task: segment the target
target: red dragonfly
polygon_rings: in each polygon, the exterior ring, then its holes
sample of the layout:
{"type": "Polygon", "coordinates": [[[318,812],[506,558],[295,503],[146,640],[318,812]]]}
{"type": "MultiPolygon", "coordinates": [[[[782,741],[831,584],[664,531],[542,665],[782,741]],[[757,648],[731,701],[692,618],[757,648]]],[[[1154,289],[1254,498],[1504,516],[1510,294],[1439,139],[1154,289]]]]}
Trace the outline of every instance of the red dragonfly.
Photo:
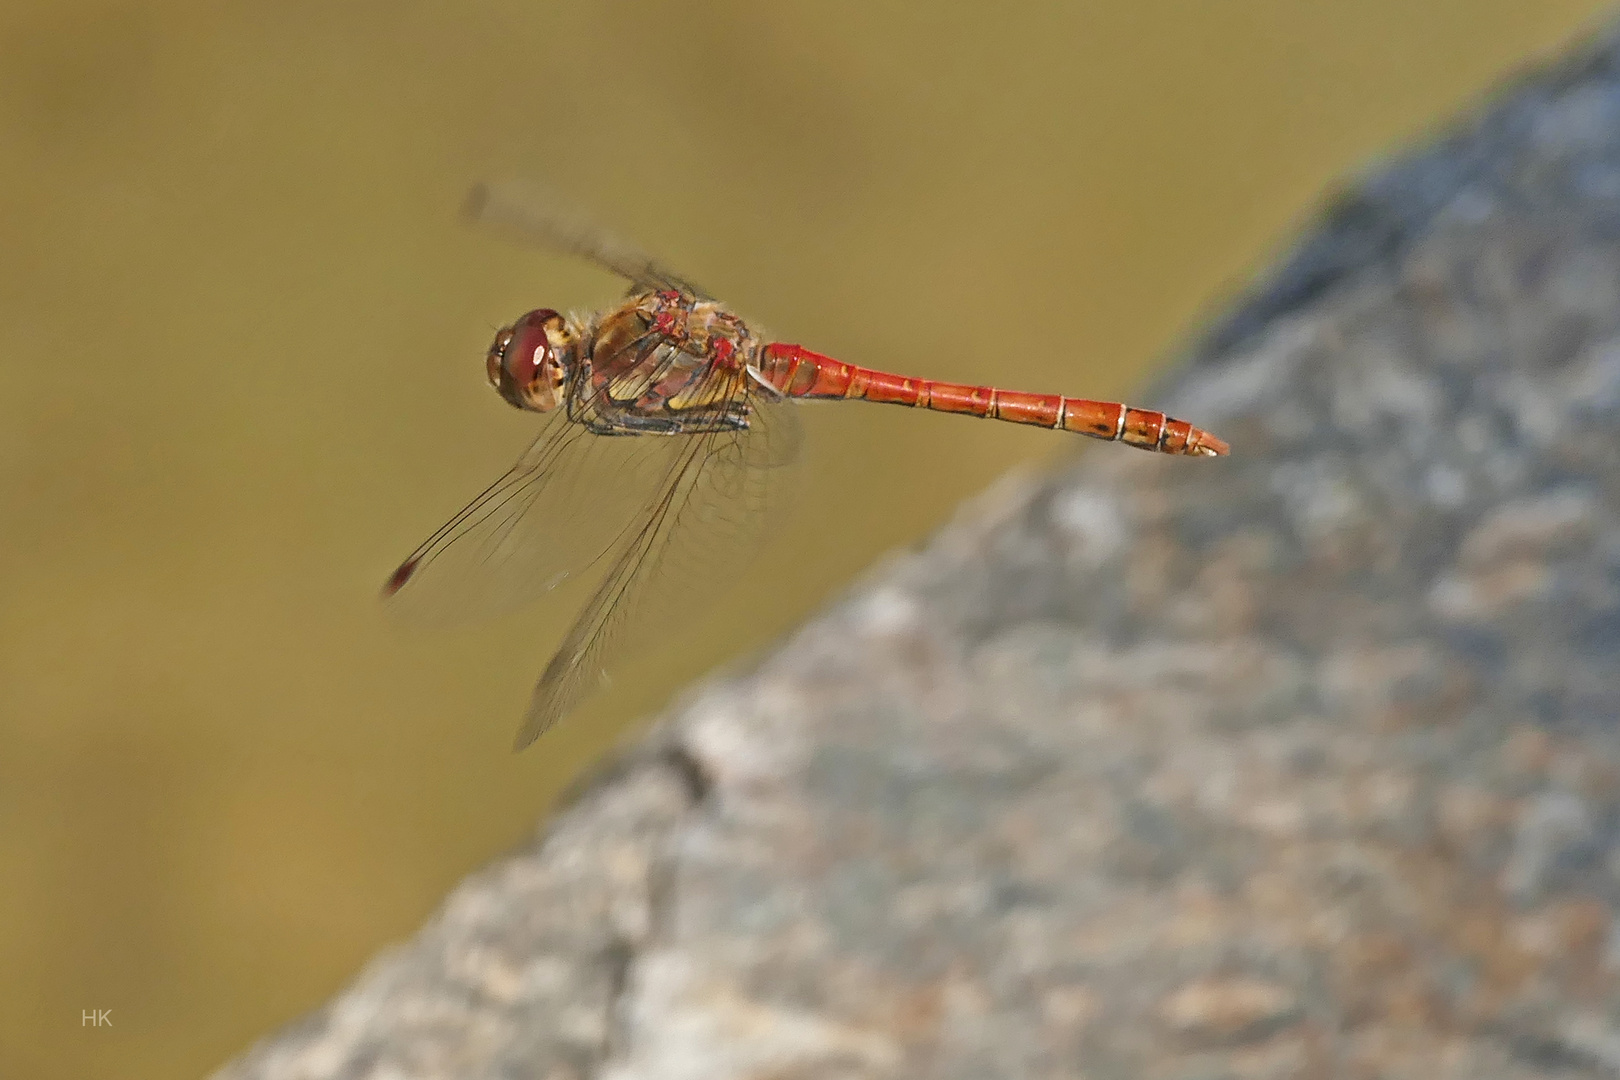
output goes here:
{"type": "Polygon", "coordinates": [[[1228,444],[1183,420],[1121,404],[911,378],[837,361],[794,344],[768,341],[708,294],[634,249],[605,236],[534,188],[505,184],[475,187],[468,201],[469,216],[553,248],[584,257],[628,280],[631,292],[617,308],[585,317],[534,309],[499,331],[485,356],[488,381],[510,405],[547,416],[546,426],[513,467],[432,535],[398,567],[384,588],[395,603],[449,615],[517,606],[603,559],[609,568],[539,679],[514,749],[525,748],[567,713],[605,677],[605,663],[626,646],[625,629],[646,630],[659,612],[685,614],[739,571],[784,487],[799,440],[792,399],[861,399],[1059,429],[1166,454],[1223,456],[1228,444]]]}

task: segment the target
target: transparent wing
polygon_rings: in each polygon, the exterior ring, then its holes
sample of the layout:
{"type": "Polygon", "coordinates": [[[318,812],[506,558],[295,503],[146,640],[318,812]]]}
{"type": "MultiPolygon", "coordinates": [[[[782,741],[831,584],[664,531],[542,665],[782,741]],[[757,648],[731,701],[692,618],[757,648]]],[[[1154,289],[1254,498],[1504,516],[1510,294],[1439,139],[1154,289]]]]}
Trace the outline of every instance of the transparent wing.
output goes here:
{"type": "Polygon", "coordinates": [[[586,259],[626,279],[637,292],[672,289],[705,299],[713,298],[703,290],[673,272],[637,248],[613,237],[594,223],[591,218],[548,189],[531,182],[508,180],[476,184],[468,195],[464,213],[471,220],[503,231],[523,240],[586,259]]]}
{"type": "Polygon", "coordinates": [[[603,579],[540,678],[514,748],[525,748],[598,687],[609,665],[628,650],[664,629],[676,629],[716,599],[742,570],[779,516],[794,485],[799,429],[793,405],[773,396],[749,390],[750,426],[746,431],[719,431],[659,440],[679,446],[656,495],[622,540],[603,579]]]}
{"type": "Polygon", "coordinates": [[[443,625],[494,616],[528,604],[611,551],[658,495],[680,448],[668,437],[612,437],[595,434],[560,410],[545,416],[543,430],[513,466],[419,546],[391,576],[383,591],[393,611],[412,621],[443,625]]]}

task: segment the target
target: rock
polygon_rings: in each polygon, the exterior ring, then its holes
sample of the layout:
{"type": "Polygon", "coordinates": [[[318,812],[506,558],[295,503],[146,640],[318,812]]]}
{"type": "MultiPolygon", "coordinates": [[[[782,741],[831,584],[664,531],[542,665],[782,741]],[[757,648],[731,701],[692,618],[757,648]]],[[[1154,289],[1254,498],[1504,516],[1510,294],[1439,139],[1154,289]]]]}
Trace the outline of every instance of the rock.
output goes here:
{"type": "Polygon", "coordinates": [[[379,960],[325,1010],[266,1041],[217,1075],[222,1080],[496,1077],[1235,1077],[1358,1076],[1492,1079],[1620,1074],[1620,231],[1620,37],[1610,37],[1512,87],[1480,113],[1358,183],[1208,338],[1158,401],[1231,440],[1235,456],[1215,463],[1098,451],[1058,475],[1003,483],[919,552],[895,560],[742,677],[703,686],[532,844],[466,882],[415,940],[379,960]]]}
{"type": "Polygon", "coordinates": [[[1162,1004],[1161,1015],[1172,1032],[1192,1045],[1223,1045],[1250,1042],[1265,1038],[1281,1027],[1302,1014],[1300,1003],[1291,991],[1278,984],[1250,978],[1205,978],[1187,984],[1174,991],[1162,1004]]]}

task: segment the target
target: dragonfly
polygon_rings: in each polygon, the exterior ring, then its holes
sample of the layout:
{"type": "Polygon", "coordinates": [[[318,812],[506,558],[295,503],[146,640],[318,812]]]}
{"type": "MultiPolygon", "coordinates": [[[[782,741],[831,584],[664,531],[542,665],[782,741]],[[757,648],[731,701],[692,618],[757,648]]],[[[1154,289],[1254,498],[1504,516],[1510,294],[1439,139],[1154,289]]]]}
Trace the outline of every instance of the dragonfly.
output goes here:
{"type": "Polygon", "coordinates": [[[608,666],[660,625],[678,628],[741,572],[792,485],[800,438],[795,403],[808,400],[863,400],[1049,428],[1173,456],[1220,457],[1230,452],[1225,441],[1183,420],[1125,404],[910,377],[840,361],[798,345],[770,340],[705,291],[633,246],[612,237],[543,188],[517,182],[478,184],[467,199],[466,216],[520,239],[584,258],[626,280],[629,290],[619,305],[587,316],[535,308],[498,331],[485,356],[486,378],[508,405],[545,416],[541,430],[514,465],[411,553],[385,582],[384,595],[393,604],[451,618],[516,608],[601,563],[607,568],[540,676],[513,746],[526,748],[604,682],[608,666]]]}

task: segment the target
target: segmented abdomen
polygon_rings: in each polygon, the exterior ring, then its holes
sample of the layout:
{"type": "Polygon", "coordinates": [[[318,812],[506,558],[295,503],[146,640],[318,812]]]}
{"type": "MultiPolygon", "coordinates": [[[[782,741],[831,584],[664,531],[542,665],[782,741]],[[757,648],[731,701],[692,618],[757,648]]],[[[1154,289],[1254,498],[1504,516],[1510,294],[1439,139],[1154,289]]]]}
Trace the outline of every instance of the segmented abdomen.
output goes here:
{"type": "Polygon", "coordinates": [[[1229,452],[1228,444],[1206,431],[1160,412],[1133,408],[1117,402],[1105,402],[911,378],[841,362],[792,344],[772,343],[759,350],[759,374],[787,396],[806,398],[858,399],[975,416],[1068,431],[1161,453],[1222,457],[1229,452]]]}

